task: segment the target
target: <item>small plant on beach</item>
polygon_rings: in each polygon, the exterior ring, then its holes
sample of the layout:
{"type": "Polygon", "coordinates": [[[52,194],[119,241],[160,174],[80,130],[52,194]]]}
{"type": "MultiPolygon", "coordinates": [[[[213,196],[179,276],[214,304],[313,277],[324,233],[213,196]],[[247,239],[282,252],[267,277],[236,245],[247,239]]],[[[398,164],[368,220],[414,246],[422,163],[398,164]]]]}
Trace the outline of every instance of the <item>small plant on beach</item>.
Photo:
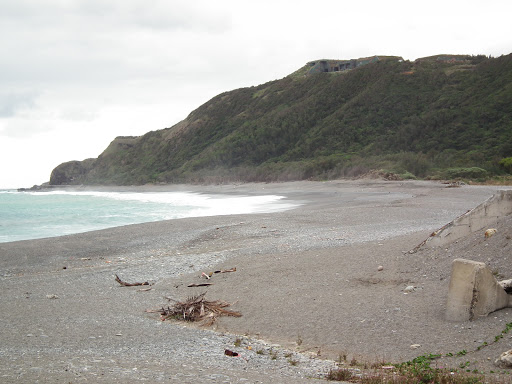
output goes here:
{"type": "MultiPolygon", "coordinates": [[[[475,374],[479,370],[473,370],[473,374],[468,374],[472,370],[468,369],[464,370],[468,373],[460,373],[445,368],[433,367],[431,365],[432,361],[442,357],[442,355],[434,354],[420,356],[410,361],[401,364],[395,365],[398,369],[397,373],[404,379],[400,381],[381,381],[384,383],[430,383],[463,384],[476,384],[484,382],[483,377],[475,374]]],[[[471,363],[467,361],[458,365],[462,369],[467,368],[471,363]]],[[[456,354],[463,357],[467,352],[464,350],[456,354]]]]}
{"type": "Polygon", "coordinates": [[[272,360],[276,360],[278,356],[277,352],[273,350],[270,350],[269,355],[270,355],[272,360]]]}
{"type": "Polygon", "coordinates": [[[503,274],[502,276],[498,269],[493,269],[492,272],[493,276],[496,276],[494,277],[498,279],[502,279],[504,278],[503,274]]]}
{"type": "Polygon", "coordinates": [[[260,355],[264,355],[265,351],[262,349],[260,349],[256,351],[256,354],[260,355]]]}
{"type": "Polygon", "coordinates": [[[409,361],[396,365],[400,374],[407,376],[413,376],[420,380],[419,383],[429,383],[433,381],[435,377],[438,372],[438,368],[432,368],[430,363],[434,360],[442,356],[440,355],[428,354],[430,355],[425,355],[419,356],[410,361],[409,361]]]}
{"type": "Polygon", "coordinates": [[[484,342],[479,346],[476,348],[476,352],[477,351],[485,347],[493,344],[499,341],[511,330],[512,330],[512,322],[506,324],[504,329],[502,330],[500,334],[496,335],[493,342],[487,343],[489,342],[484,342]]]}
{"type": "Polygon", "coordinates": [[[299,362],[298,360],[295,360],[291,358],[289,358],[288,361],[291,364],[289,365],[296,366],[297,366],[299,362]]]}
{"type": "Polygon", "coordinates": [[[331,369],[328,374],[327,373],[326,379],[332,381],[346,381],[352,379],[353,375],[351,371],[348,369],[341,368],[343,369],[331,369]]]}
{"type": "Polygon", "coordinates": [[[301,346],[303,342],[303,340],[300,334],[299,333],[297,337],[296,344],[299,346],[301,346]]]}
{"type": "Polygon", "coordinates": [[[242,343],[242,339],[240,338],[236,338],[234,344],[235,347],[240,347],[242,343]]]}
{"type": "Polygon", "coordinates": [[[347,354],[345,353],[340,353],[338,356],[337,362],[338,364],[342,364],[347,361],[347,354]]]}
{"type": "Polygon", "coordinates": [[[384,376],[380,375],[374,375],[376,376],[371,375],[373,376],[366,376],[362,378],[360,382],[364,384],[393,384],[398,383],[402,384],[399,380],[397,377],[395,382],[395,378],[388,378],[384,376]],[[389,380],[393,380],[394,381],[389,381],[389,380]]]}

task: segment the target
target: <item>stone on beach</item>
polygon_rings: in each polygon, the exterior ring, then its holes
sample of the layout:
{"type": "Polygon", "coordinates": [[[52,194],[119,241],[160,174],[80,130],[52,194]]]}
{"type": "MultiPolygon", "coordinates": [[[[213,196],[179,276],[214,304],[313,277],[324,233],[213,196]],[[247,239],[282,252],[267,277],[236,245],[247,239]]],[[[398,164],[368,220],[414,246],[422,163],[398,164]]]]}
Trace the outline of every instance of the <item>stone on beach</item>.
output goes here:
{"type": "Polygon", "coordinates": [[[498,367],[505,368],[512,368],[512,349],[502,353],[499,358],[495,361],[495,363],[498,367]]]}

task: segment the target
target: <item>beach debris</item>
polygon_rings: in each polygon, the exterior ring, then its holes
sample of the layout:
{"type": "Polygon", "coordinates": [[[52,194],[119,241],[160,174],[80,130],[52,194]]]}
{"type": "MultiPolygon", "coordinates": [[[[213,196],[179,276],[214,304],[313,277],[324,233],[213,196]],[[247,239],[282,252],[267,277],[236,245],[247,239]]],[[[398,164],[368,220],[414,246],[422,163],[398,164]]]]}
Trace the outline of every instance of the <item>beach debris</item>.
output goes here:
{"type": "Polygon", "coordinates": [[[463,186],[466,185],[464,182],[460,181],[456,181],[452,182],[445,182],[442,184],[446,184],[446,188],[458,188],[463,186]]]}
{"type": "Polygon", "coordinates": [[[134,286],[138,286],[153,285],[148,282],[149,281],[142,282],[128,283],[120,279],[118,275],[116,273],[115,278],[115,280],[122,286],[128,286],[126,287],[134,286]]]}
{"type": "Polygon", "coordinates": [[[403,291],[405,293],[411,293],[415,291],[416,289],[416,287],[412,285],[408,285],[410,286],[405,287],[403,291]]]}
{"type": "Polygon", "coordinates": [[[224,270],[218,270],[211,272],[208,273],[202,272],[201,276],[206,278],[209,279],[215,274],[223,273],[236,272],[236,267],[232,268],[224,270]]]}
{"type": "Polygon", "coordinates": [[[229,356],[236,357],[240,356],[239,353],[232,351],[228,349],[225,349],[225,355],[229,356]]]}
{"type": "Polygon", "coordinates": [[[512,368],[512,349],[505,352],[504,351],[496,361],[495,359],[495,365],[502,368],[512,368]]]}
{"type": "Polygon", "coordinates": [[[512,279],[507,279],[509,280],[503,280],[498,282],[499,285],[509,294],[511,294],[512,292],[512,279]]]}
{"type": "MultiPolygon", "coordinates": [[[[201,273],[201,277],[205,277],[209,281],[214,274],[225,273],[234,272],[236,271],[236,267],[232,268],[223,270],[218,270],[207,273],[203,272],[201,273]]],[[[199,283],[192,283],[194,284],[190,284],[186,287],[201,287],[205,286],[214,285],[211,283],[203,283],[197,284],[199,283]]]]}
{"type": "Polygon", "coordinates": [[[377,270],[379,271],[383,271],[384,267],[382,266],[378,266],[377,270]]]}
{"type": "Polygon", "coordinates": [[[199,287],[210,286],[214,284],[212,283],[204,283],[196,284],[198,283],[193,283],[186,286],[189,287],[199,287]]]}
{"type": "Polygon", "coordinates": [[[218,300],[210,301],[205,299],[206,291],[204,293],[194,296],[188,298],[184,301],[178,301],[168,298],[169,301],[174,301],[173,306],[162,307],[160,310],[148,312],[156,312],[161,314],[162,320],[169,319],[183,320],[190,322],[202,322],[204,326],[209,326],[215,323],[218,317],[224,316],[241,317],[241,313],[227,309],[231,304],[218,300]]]}
{"type": "Polygon", "coordinates": [[[485,231],[484,235],[486,239],[492,237],[497,231],[498,230],[494,228],[490,228],[485,231]]]}
{"type": "Polygon", "coordinates": [[[359,179],[382,179],[388,181],[399,181],[404,180],[397,174],[393,173],[382,170],[379,170],[375,169],[368,172],[357,177],[359,179]]]}
{"type": "Polygon", "coordinates": [[[412,344],[410,347],[410,349],[417,349],[421,347],[421,345],[419,344],[412,344]]]}
{"type": "Polygon", "coordinates": [[[49,294],[45,296],[47,297],[45,298],[50,299],[59,299],[59,296],[55,294],[49,294]]]}

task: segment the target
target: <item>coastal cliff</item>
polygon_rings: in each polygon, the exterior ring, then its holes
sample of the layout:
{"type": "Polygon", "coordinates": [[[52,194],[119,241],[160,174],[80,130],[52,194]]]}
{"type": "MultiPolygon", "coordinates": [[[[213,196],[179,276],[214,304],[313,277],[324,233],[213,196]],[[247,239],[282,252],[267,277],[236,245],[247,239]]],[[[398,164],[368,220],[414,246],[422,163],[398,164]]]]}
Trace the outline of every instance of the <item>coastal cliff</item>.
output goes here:
{"type": "Polygon", "coordinates": [[[56,167],[51,174],[50,185],[79,184],[135,184],[189,182],[278,181],[356,176],[374,169],[381,169],[409,178],[471,177],[482,178],[506,172],[499,163],[512,155],[512,55],[493,58],[482,56],[438,55],[410,62],[399,57],[382,56],[353,60],[318,60],[311,62],[285,78],[260,85],[222,93],[196,109],[184,120],[172,127],[149,132],[139,137],[117,137],[97,159],[67,162],[56,167]]]}

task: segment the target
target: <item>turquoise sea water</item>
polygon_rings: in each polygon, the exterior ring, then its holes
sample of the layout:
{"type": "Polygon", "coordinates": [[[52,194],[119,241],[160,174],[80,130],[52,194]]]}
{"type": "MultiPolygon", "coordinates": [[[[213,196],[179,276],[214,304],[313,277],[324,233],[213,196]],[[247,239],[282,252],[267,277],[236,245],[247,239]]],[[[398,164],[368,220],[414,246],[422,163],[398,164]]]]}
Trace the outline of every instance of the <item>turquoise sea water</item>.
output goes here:
{"type": "Polygon", "coordinates": [[[23,192],[0,190],[0,242],[7,242],[65,235],[131,224],[189,217],[280,211],[292,208],[297,204],[282,201],[283,197],[274,195],[254,196],[211,195],[183,192],[157,192],[153,193],[113,192],[81,192],[60,191],[38,192],[23,192]]]}

